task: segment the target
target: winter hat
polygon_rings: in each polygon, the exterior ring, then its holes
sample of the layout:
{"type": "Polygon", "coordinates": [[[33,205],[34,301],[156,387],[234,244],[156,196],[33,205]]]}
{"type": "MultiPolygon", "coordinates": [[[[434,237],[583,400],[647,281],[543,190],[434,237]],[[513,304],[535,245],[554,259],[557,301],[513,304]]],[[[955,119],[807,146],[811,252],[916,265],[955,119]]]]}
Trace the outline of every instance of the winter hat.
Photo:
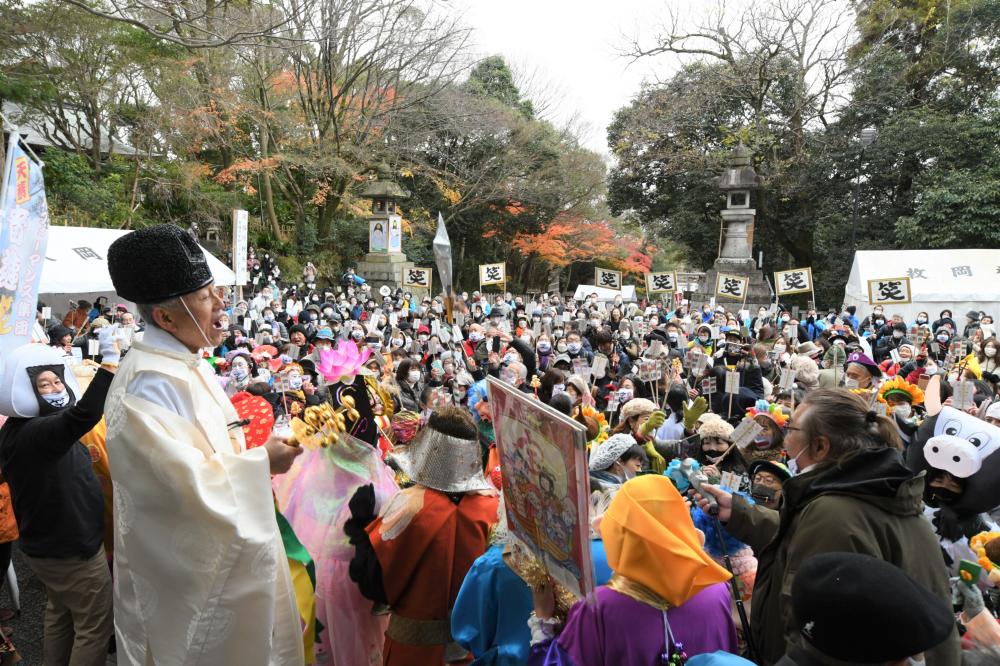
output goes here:
{"type": "Polygon", "coordinates": [[[652,413],[657,410],[657,405],[650,400],[643,398],[634,398],[630,400],[621,408],[620,417],[620,422],[626,422],[633,417],[639,415],[647,415],[652,413]]]}
{"type": "Polygon", "coordinates": [[[808,356],[796,355],[791,358],[789,366],[795,373],[796,382],[807,388],[815,388],[818,386],[819,374],[819,368],[814,359],[808,356]]]}
{"type": "Polygon", "coordinates": [[[711,438],[719,439],[730,442],[734,427],[723,419],[713,419],[702,425],[698,430],[698,434],[702,439],[711,438]]]}
{"type": "Polygon", "coordinates": [[[823,353],[823,349],[811,341],[807,341],[798,345],[795,350],[796,355],[806,356],[814,359],[823,353]]]}
{"type": "Polygon", "coordinates": [[[899,568],[880,559],[856,553],[834,552],[816,555],[807,559],[796,573],[791,590],[792,616],[804,639],[826,656],[854,664],[879,664],[898,661],[924,652],[942,643],[954,629],[954,617],[947,603],[899,568]]]}
{"type": "Polygon", "coordinates": [[[629,434],[619,433],[610,437],[599,445],[592,451],[589,466],[590,471],[598,471],[607,469],[625,453],[628,449],[637,444],[636,440],[629,434]]]}
{"type": "Polygon", "coordinates": [[[851,353],[847,360],[848,364],[854,364],[862,366],[866,370],[874,377],[880,377],[882,374],[880,367],[869,357],[863,353],[858,351],[851,353]]]}
{"type": "Polygon", "coordinates": [[[205,254],[192,235],[171,224],[159,224],[128,233],[116,240],[109,246],[107,260],[109,272],[116,291],[122,298],[140,304],[158,303],[196,291],[212,283],[214,279],[205,254]]]}

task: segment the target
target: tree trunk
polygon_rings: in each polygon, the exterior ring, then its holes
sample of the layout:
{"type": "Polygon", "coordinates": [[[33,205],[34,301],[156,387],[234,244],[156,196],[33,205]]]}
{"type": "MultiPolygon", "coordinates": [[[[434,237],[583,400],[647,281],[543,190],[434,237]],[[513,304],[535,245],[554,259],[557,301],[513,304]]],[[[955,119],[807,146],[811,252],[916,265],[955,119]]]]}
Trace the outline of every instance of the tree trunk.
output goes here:
{"type": "MultiPolygon", "coordinates": [[[[274,207],[274,201],[271,180],[271,174],[269,170],[265,170],[263,174],[262,189],[262,194],[264,205],[264,209],[263,213],[266,213],[271,231],[276,240],[284,240],[276,214],[274,207]]],[[[266,127],[261,127],[260,135],[261,155],[262,160],[266,160],[269,156],[269,133],[266,127]]]]}

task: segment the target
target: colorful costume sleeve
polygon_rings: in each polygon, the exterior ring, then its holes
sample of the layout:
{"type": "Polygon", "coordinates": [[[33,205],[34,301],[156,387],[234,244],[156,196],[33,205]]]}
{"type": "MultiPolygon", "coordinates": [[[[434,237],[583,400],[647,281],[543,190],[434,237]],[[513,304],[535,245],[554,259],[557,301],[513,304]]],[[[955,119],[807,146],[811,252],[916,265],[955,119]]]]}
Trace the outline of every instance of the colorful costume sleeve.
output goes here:
{"type": "Polygon", "coordinates": [[[531,612],[533,603],[532,596],[526,584],[503,561],[501,544],[496,544],[476,560],[462,584],[452,610],[451,630],[454,640],[471,651],[476,658],[475,664],[517,665],[525,663],[529,653],[530,632],[527,626],[527,619],[531,612]]]}

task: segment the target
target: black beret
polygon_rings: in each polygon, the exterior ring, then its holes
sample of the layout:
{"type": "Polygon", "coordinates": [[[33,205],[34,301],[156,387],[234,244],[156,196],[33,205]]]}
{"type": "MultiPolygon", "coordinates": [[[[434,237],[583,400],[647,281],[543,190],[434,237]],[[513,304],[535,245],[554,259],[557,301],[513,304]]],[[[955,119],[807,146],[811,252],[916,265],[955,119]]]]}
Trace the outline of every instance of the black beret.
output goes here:
{"type": "Polygon", "coordinates": [[[150,304],[164,301],[196,291],[210,284],[214,279],[205,256],[199,245],[190,234],[171,224],[158,224],[129,233],[113,242],[108,251],[108,268],[116,291],[121,297],[139,304],[150,304]]]}
{"type": "Polygon", "coordinates": [[[288,329],[289,336],[290,335],[297,332],[302,334],[308,338],[308,332],[305,326],[301,324],[297,324],[288,329]]]}
{"type": "Polygon", "coordinates": [[[72,335],[73,331],[66,327],[60,324],[54,324],[48,328],[47,334],[52,342],[56,342],[68,335],[72,335]]]}
{"type": "Polygon", "coordinates": [[[954,618],[949,604],[894,565],[867,555],[852,553],[826,553],[809,557],[796,572],[791,591],[793,618],[803,637],[815,648],[827,656],[850,663],[871,664],[898,661],[924,652],[942,643],[954,629],[954,618]]]}

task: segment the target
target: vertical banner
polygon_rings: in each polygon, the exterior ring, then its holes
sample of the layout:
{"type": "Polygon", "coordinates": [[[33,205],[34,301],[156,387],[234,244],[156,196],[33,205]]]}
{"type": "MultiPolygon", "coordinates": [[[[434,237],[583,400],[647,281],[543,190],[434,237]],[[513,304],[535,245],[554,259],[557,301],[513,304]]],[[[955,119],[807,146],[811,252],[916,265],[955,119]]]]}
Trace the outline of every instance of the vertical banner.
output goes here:
{"type": "Polygon", "coordinates": [[[232,246],[233,268],[235,275],[235,285],[240,286],[246,285],[248,281],[248,214],[247,210],[234,209],[232,213],[233,242],[232,246]]]}
{"type": "Polygon", "coordinates": [[[4,174],[3,189],[0,199],[0,294],[0,355],[4,356],[13,349],[29,342],[35,321],[38,290],[48,239],[48,212],[41,164],[33,160],[21,145],[17,130],[11,132],[4,174]]]}
{"type": "Polygon", "coordinates": [[[586,430],[581,424],[493,377],[488,377],[487,382],[502,476],[509,534],[535,556],[554,579],[579,598],[590,594],[595,586],[589,539],[589,478],[586,447],[586,430]]]}

